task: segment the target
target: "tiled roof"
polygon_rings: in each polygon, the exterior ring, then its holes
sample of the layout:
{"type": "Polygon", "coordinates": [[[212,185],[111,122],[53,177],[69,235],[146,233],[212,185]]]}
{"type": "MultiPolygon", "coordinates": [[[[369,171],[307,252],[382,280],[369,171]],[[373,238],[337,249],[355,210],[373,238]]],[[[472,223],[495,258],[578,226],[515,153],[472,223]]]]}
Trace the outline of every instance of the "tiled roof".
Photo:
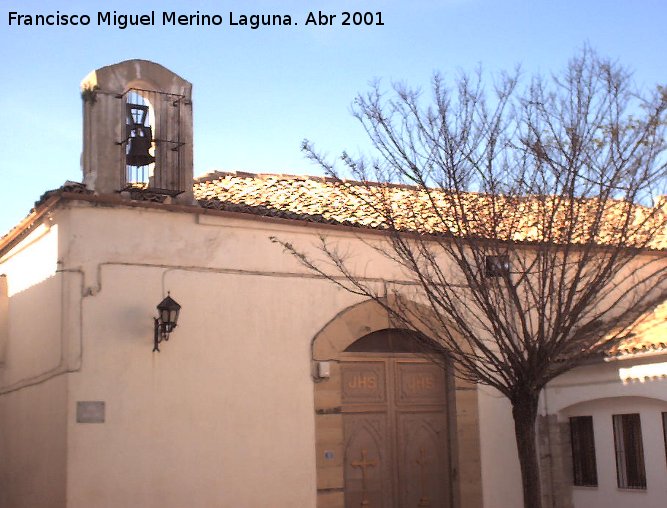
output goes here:
{"type": "Polygon", "coordinates": [[[361,189],[358,183],[339,182],[329,178],[287,175],[215,172],[196,179],[194,186],[194,195],[201,207],[315,222],[359,227],[376,228],[382,227],[384,221],[376,212],[355,193],[346,192],[346,186],[353,185],[361,189]]]}
{"type": "Polygon", "coordinates": [[[612,357],[622,357],[630,355],[638,355],[658,352],[667,353],[667,302],[663,302],[652,311],[642,316],[632,328],[632,334],[618,343],[607,351],[606,355],[612,357]]]}
{"type": "Polygon", "coordinates": [[[57,189],[45,192],[36,203],[36,207],[37,206],[53,195],[56,195],[64,192],[80,194],[93,194],[93,191],[87,189],[83,183],[70,181],[68,179],[61,187],[57,189]]]}
{"type": "Polygon", "coordinates": [[[86,189],[84,185],[78,182],[66,181],[60,188],[47,191],[40,196],[39,200],[35,202],[35,206],[21,222],[6,232],[1,232],[0,241],[8,237],[24,227],[26,221],[30,221],[34,213],[38,209],[51,197],[59,195],[63,192],[67,192],[87,194],[92,194],[92,191],[86,189]]]}
{"type": "MultiPolygon", "coordinates": [[[[544,232],[548,231],[549,241],[588,241],[587,224],[583,219],[578,221],[574,239],[566,237],[570,229],[567,224],[571,204],[557,197],[527,198],[490,197],[484,194],[474,193],[458,194],[455,198],[441,190],[426,191],[421,188],[403,185],[364,184],[354,181],[342,181],[329,178],[287,175],[215,172],[195,179],[194,194],[201,207],[307,221],[386,230],[388,226],[383,210],[378,211],[378,203],[390,207],[395,229],[431,234],[453,233],[466,236],[527,242],[544,241],[544,232]],[[447,219],[447,208],[463,206],[468,221],[464,224],[447,219]],[[554,223],[544,227],[542,223],[554,209],[554,223]]],[[[607,204],[596,239],[601,244],[611,244],[619,238],[627,212],[624,202],[614,201],[607,204]]],[[[577,217],[595,216],[600,203],[593,199],[579,199],[571,206],[577,217]]],[[[638,225],[646,217],[658,213],[660,220],[664,220],[663,210],[633,205],[633,217],[638,225]]],[[[667,249],[667,235],[661,235],[649,245],[656,249],[667,249]]],[[[636,235],[638,245],[644,243],[640,235],[636,235]]],[[[450,215],[461,217],[460,211],[450,215]]]]}

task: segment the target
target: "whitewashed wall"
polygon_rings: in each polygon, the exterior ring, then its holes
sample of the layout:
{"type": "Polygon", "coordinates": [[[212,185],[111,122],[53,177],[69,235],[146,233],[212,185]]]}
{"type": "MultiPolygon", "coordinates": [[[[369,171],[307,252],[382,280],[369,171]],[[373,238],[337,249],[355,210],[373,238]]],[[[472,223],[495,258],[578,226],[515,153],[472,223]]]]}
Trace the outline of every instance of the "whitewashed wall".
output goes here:
{"type": "Polygon", "coordinates": [[[480,386],[479,393],[480,428],[484,508],[498,508],[519,507],[523,506],[523,499],[521,483],[521,477],[511,407],[507,399],[494,389],[480,386]]]}
{"type": "Polygon", "coordinates": [[[38,228],[15,249],[0,259],[0,272],[6,275],[8,303],[1,311],[8,313],[0,321],[6,328],[0,332],[2,357],[0,364],[0,507],[61,507],[65,504],[66,438],[66,415],[67,383],[64,374],[68,368],[68,360],[66,356],[69,318],[67,279],[57,274],[58,228],[42,226],[38,228]]]}
{"type": "Polygon", "coordinates": [[[196,215],[132,210],[72,210],[72,226],[77,232],[69,248],[68,264],[82,267],[87,276],[84,303],[84,354],[82,371],[70,377],[70,393],[68,494],[70,507],[260,507],[315,506],[315,469],[313,392],[310,368],[310,342],[320,328],[340,310],[357,301],[325,281],[286,275],[285,268],[290,262],[269,240],[266,228],[253,229],[253,223],[218,220],[212,225],[197,224],[196,215]],[[169,292],[182,306],[180,323],[160,353],[151,353],[155,305],[169,292]],[[106,402],[105,424],[80,424],[72,418],[75,402],[96,399],[106,402]]]}
{"type": "Polygon", "coordinates": [[[622,381],[630,367],[663,364],[667,359],[664,354],[631,360],[613,361],[598,365],[579,368],[561,377],[551,384],[541,398],[542,411],[557,415],[561,421],[566,421],[572,416],[592,416],[593,420],[598,482],[598,487],[572,487],[572,495],[575,508],[606,508],[610,507],[663,508],[667,497],[667,461],[661,416],[661,412],[667,412],[667,380],[666,376],[627,382],[622,381]],[[617,488],[615,453],[613,435],[612,414],[636,413],[640,415],[647,483],[647,490],[617,488]]]}

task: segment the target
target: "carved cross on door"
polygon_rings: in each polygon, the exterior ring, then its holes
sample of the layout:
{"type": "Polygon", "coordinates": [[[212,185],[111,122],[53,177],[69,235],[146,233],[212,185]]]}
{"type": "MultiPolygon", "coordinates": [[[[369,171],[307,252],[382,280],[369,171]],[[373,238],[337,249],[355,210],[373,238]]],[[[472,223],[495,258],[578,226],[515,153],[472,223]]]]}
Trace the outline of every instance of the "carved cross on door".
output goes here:
{"type": "Polygon", "coordinates": [[[368,460],[367,455],[367,449],[362,449],[361,454],[362,456],[361,460],[351,462],[351,466],[357,468],[361,468],[362,478],[362,496],[361,507],[367,507],[371,505],[367,497],[367,486],[366,482],[367,478],[367,468],[376,466],[378,462],[377,460],[368,460]]]}

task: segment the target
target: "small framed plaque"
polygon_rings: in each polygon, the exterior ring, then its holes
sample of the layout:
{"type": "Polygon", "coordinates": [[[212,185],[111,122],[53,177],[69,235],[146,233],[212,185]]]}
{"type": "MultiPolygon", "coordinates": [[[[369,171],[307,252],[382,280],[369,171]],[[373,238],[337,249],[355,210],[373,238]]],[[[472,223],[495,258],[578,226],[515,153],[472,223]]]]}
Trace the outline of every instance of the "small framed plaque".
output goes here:
{"type": "Polygon", "coordinates": [[[76,418],[77,423],[105,423],[105,401],[77,401],[76,418]]]}

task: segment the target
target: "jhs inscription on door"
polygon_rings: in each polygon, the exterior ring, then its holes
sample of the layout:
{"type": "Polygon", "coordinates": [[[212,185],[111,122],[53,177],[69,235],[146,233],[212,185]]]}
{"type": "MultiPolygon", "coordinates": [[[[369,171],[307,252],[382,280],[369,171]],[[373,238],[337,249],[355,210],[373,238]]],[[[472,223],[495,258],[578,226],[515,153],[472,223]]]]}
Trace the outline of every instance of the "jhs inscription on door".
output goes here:
{"type": "Polygon", "coordinates": [[[429,374],[419,374],[410,376],[406,379],[406,383],[409,390],[416,393],[428,391],[433,389],[435,385],[435,380],[433,375],[429,374]]]}
{"type": "Polygon", "coordinates": [[[357,362],[347,366],[342,373],[343,402],[384,402],[386,398],[385,381],[385,366],[383,362],[357,362]]]}
{"type": "Polygon", "coordinates": [[[369,389],[373,390],[377,388],[378,383],[377,378],[374,374],[355,374],[352,378],[348,380],[348,387],[353,390],[362,390],[369,389]]]}
{"type": "Polygon", "coordinates": [[[399,395],[398,400],[401,402],[407,402],[411,401],[427,403],[441,403],[444,396],[444,385],[445,387],[444,372],[436,365],[430,365],[410,363],[397,363],[397,368],[399,379],[399,395]]]}

